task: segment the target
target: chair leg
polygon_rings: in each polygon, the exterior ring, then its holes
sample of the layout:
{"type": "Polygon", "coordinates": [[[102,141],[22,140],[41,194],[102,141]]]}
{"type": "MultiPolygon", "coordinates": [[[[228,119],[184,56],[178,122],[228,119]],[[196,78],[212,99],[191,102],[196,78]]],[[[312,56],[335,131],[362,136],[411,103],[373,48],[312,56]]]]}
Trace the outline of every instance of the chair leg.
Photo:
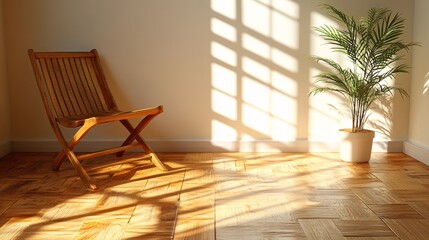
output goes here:
{"type": "Polygon", "coordinates": [[[53,163],[53,169],[58,170],[62,164],[65,158],[67,157],[77,172],[83,182],[90,188],[94,190],[98,188],[95,184],[93,184],[88,174],[85,170],[76,156],[73,151],[74,148],[86,134],[91,128],[96,125],[92,122],[85,123],[75,134],[68,144],[59,130],[57,136],[62,146],[62,150],[58,154],[55,159],[53,163]]]}
{"type": "Polygon", "coordinates": [[[58,171],[64,161],[66,157],[66,155],[65,150],[61,150],[57,155],[53,162],[52,167],[52,168],[54,171],[58,171]]]}
{"type": "MultiPolygon", "coordinates": [[[[134,131],[134,128],[128,120],[121,120],[120,123],[128,130],[130,134],[134,131]]],[[[117,157],[121,157],[124,153],[126,151],[121,151],[116,154],[117,157]]],[[[125,141],[122,145],[123,146],[125,145],[125,141]]]]}
{"type": "MultiPolygon", "coordinates": [[[[140,136],[139,134],[156,115],[152,115],[146,117],[138,124],[136,128],[133,128],[131,124],[128,120],[124,120],[120,121],[124,126],[130,133],[129,137],[125,140],[122,146],[130,144],[132,141],[137,140],[144,150],[150,157],[151,155],[151,161],[159,170],[164,171],[168,171],[168,169],[152,150],[140,136]]],[[[122,156],[123,152],[119,152],[116,156],[122,156]]]]}
{"type": "MultiPolygon", "coordinates": [[[[130,132],[130,134],[127,139],[123,142],[122,146],[128,145],[132,143],[137,137],[139,137],[140,132],[146,127],[149,123],[156,115],[148,115],[140,121],[140,122],[134,129],[129,122],[130,121],[121,121],[122,123],[130,132]],[[124,125],[129,125],[127,126],[124,125]]],[[[139,141],[138,138],[137,141],[139,141]]]]}
{"type": "Polygon", "coordinates": [[[169,170],[165,165],[157,156],[154,152],[152,152],[148,154],[151,156],[151,161],[159,170],[163,171],[167,171],[169,170]]]}
{"type": "Polygon", "coordinates": [[[79,161],[76,156],[73,152],[68,150],[67,153],[66,152],[68,158],[80,177],[83,182],[90,188],[94,190],[96,190],[98,187],[94,184],[92,182],[89,176],[79,161]]]}

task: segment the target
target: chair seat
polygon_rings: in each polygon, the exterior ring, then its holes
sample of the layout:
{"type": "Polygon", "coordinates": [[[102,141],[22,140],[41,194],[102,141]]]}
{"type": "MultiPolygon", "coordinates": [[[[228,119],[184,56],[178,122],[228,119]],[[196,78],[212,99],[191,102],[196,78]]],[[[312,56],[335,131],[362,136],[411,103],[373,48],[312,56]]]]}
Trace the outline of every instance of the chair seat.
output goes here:
{"type": "Polygon", "coordinates": [[[94,121],[99,124],[104,123],[123,120],[132,117],[136,117],[162,113],[163,111],[163,106],[154,107],[150,108],[140,109],[129,111],[123,111],[117,110],[105,111],[97,112],[86,115],[78,115],[65,117],[57,119],[58,123],[65,127],[73,128],[81,126],[87,121],[94,121]]]}

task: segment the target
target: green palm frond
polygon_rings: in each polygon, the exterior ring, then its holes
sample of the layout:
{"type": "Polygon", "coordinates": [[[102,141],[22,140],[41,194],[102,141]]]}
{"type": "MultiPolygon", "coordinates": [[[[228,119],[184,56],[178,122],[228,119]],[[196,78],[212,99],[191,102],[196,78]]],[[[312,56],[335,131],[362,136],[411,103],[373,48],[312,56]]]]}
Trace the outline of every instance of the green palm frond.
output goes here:
{"type": "Polygon", "coordinates": [[[317,62],[327,65],[332,71],[319,73],[315,77],[316,86],[309,94],[314,95],[323,92],[334,92],[342,95],[349,105],[352,118],[352,131],[361,131],[369,117],[368,110],[373,102],[387,95],[393,96],[394,92],[398,92],[403,97],[408,97],[407,93],[404,89],[390,85],[386,80],[393,79],[399,73],[407,73],[409,68],[407,65],[399,62],[405,56],[399,54],[418,44],[414,43],[405,43],[401,41],[405,27],[404,20],[398,13],[394,14],[386,8],[370,8],[366,17],[361,17],[358,22],[352,17],[332,6],[324,3],[321,7],[325,9],[331,18],[342,24],[341,28],[325,25],[315,27],[315,31],[330,45],[332,51],[344,54],[353,64],[353,68],[345,68],[333,60],[321,57],[314,57],[317,62]]]}

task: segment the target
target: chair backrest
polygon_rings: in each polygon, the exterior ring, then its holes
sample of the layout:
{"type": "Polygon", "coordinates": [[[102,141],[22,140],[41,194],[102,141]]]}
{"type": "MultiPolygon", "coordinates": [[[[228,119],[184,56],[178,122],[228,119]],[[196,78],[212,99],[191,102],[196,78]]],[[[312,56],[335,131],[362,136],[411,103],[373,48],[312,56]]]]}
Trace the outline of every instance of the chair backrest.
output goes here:
{"type": "Polygon", "coordinates": [[[55,118],[67,118],[75,116],[91,116],[92,114],[111,111],[116,109],[116,104],[107,85],[101,66],[97,51],[94,49],[89,52],[34,52],[31,48],[28,52],[33,68],[41,95],[48,114],[55,118]]]}

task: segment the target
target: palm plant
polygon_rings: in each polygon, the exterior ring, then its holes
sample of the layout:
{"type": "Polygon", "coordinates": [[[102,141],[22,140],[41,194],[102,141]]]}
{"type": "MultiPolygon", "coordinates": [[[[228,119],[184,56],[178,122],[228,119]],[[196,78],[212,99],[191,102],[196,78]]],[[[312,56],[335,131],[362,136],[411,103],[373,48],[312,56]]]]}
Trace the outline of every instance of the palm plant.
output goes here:
{"type": "Polygon", "coordinates": [[[403,43],[400,38],[404,32],[404,20],[398,13],[394,14],[389,10],[384,8],[370,8],[366,17],[356,20],[330,5],[326,4],[321,6],[327,10],[329,16],[343,25],[343,29],[326,25],[315,27],[316,31],[328,44],[332,45],[331,50],[344,54],[351,63],[351,67],[345,67],[331,59],[317,56],[315,61],[327,64],[332,71],[322,72],[315,76],[317,87],[310,92],[311,96],[321,92],[333,92],[341,94],[349,105],[352,122],[351,132],[364,131],[364,126],[369,116],[368,110],[373,102],[385,96],[392,96],[395,91],[399,92],[403,98],[409,94],[402,88],[393,86],[386,80],[394,78],[395,74],[408,72],[408,65],[398,63],[404,56],[398,54],[403,50],[408,51],[415,43],[403,43]]]}

